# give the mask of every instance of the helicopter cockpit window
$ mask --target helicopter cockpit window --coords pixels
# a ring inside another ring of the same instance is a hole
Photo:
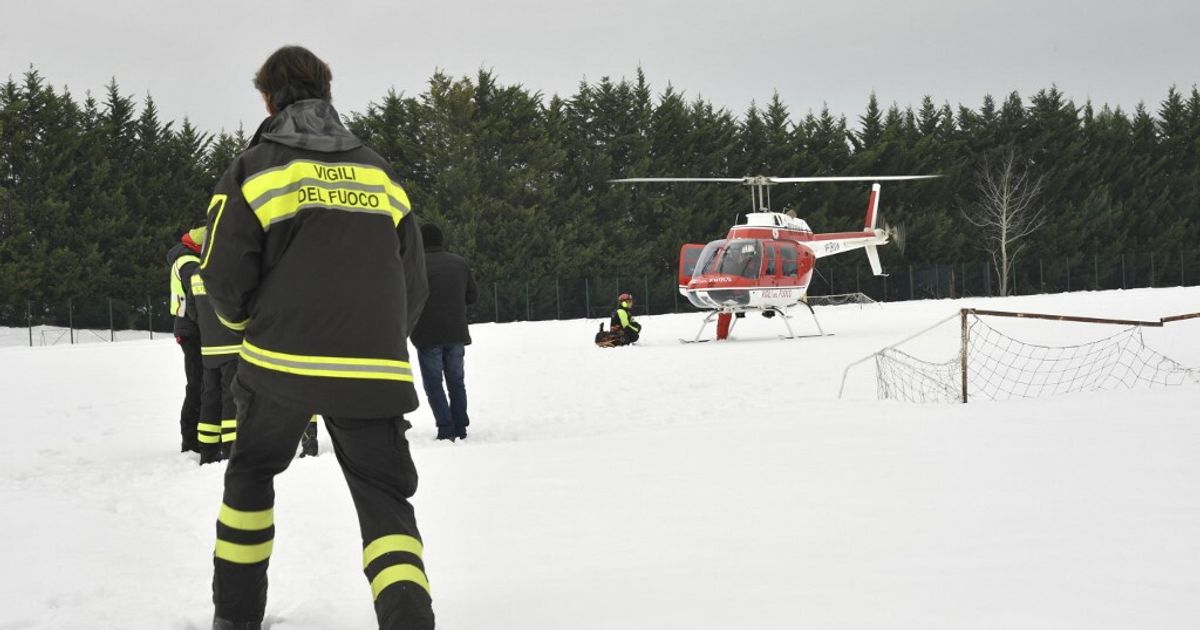
[[[720,262],[720,274],[733,275],[749,278],[758,278],[761,259],[761,251],[758,241],[749,239],[736,239],[728,242]]]
[[[692,276],[697,276],[709,273],[717,273],[717,254],[726,242],[725,239],[711,241],[704,247],[699,256]]]
[[[780,253],[782,272],[782,276],[796,276],[798,272],[797,257],[797,251],[791,247],[785,246],[780,249]]]
[[[776,276],[776,247],[771,245],[765,246],[765,261],[766,259],[764,274],[766,276]]]

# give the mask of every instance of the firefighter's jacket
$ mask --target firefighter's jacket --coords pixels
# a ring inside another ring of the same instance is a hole
[[[263,122],[247,150],[238,156],[222,177],[208,208],[209,230],[200,270],[209,300],[224,325],[244,332],[238,379],[253,391],[262,391],[317,414],[361,418],[402,415],[418,406],[406,341],[426,299],[427,285],[421,237],[406,194],[388,164],[343,127],[335,110],[325,100],[301,100]]]
[[[220,322],[209,300],[202,276],[198,273],[191,276],[191,295],[194,306],[195,318],[200,330],[202,360],[205,368],[211,369],[219,367],[225,363],[236,360],[240,353],[242,341],[242,333],[228,328]],[[193,311],[189,307],[189,314]]]
[[[167,260],[170,265],[170,294],[169,309],[173,318],[173,332],[176,337],[191,338],[200,334],[191,302],[191,279],[198,270],[199,257],[198,253],[182,243],[176,243],[167,253]]]
[[[624,329],[631,330],[636,333],[640,333],[641,325],[634,320],[628,308],[621,304],[612,314],[610,321],[610,329]]]

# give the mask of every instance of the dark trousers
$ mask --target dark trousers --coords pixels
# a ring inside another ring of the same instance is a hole
[[[201,404],[201,396],[203,385],[203,369],[200,340],[198,336],[189,337],[175,337],[184,354],[184,366],[186,378],[185,396],[181,410],[180,418],[181,438],[181,451],[197,450],[197,425],[200,418]]]
[[[422,557],[422,546],[410,500],[417,487],[417,475],[404,433],[411,426],[402,417],[355,419],[325,416],[326,426],[357,511],[364,548],[364,572],[371,585],[380,630],[430,630],[435,625]],[[266,610],[267,570],[273,542],[273,478],[290,465],[301,437],[312,418],[311,410],[293,408],[261,391],[251,391],[234,379],[238,434],[225,474],[223,502],[218,520],[213,585],[216,616],[233,621],[261,621]]]
[[[439,430],[439,435],[447,434],[465,438],[466,428],[470,424],[467,409],[467,397],[465,387],[465,370],[464,366],[465,344],[452,344],[417,348],[418,357],[423,384],[429,404]],[[443,375],[449,395],[449,401],[442,385]]]
[[[214,368],[204,368],[200,410],[200,420],[197,426],[197,438],[202,456],[202,464],[206,461],[215,461],[229,455],[233,442],[236,438],[236,407],[232,391],[232,383],[236,374],[237,360],[230,360]]]

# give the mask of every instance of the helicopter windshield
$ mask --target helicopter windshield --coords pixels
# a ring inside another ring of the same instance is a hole
[[[720,262],[720,273],[728,275],[734,275],[752,279],[758,277],[761,259],[761,249],[757,240],[745,239],[736,239],[728,242]]]
[[[694,276],[717,272],[717,254],[727,241],[724,239],[719,239],[708,243],[703,249],[698,258],[693,275]]]

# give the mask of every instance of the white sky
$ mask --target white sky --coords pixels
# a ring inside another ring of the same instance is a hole
[[[489,67],[503,84],[517,83],[550,94],[571,95],[582,79],[632,77],[640,64],[657,93],[671,83],[691,97],[699,95],[740,115],[752,100],[765,103],[776,90],[797,117],[824,104],[855,121],[873,89],[884,104],[917,105],[925,93],[937,101],[976,107],[986,92],[1001,97],[1016,89],[1024,96],[1054,84],[1079,103],[1088,98],[1130,109],[1142,100],[1155,110],[1172,84],[1187,92],[1200,78],[1199,1],[1165,0],[1148,2],[1047,0],[936,1],[932,0],[793,0],[610,0],[598,2],[539,0],[472,1],[291,0],[287,2],[143,0],[0,0],[0,77],[19,77],[32,64],[53,86],[100,95],[112,76],[126,95],[153,96],[164,120],[188,118],[202,130],[254,128],[265,113],[249,81],[259,65],[277,46],[293,43],[307,46],[332,65],[334,102],[341,112],[361,111],[392,87],[412,96],[421,92],[435,68],[459,77]]]

